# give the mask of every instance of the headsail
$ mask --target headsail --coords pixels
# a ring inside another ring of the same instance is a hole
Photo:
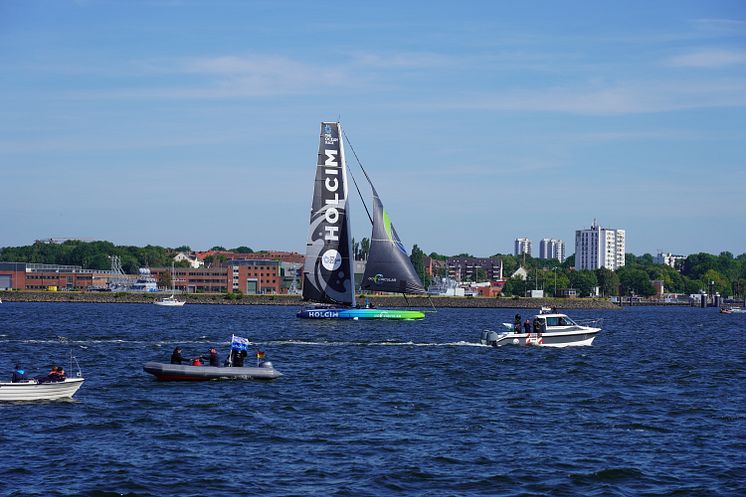
[[[354,305],[354,277],[351,255],[352,250],[349,223],[347,173],[343,146],[341,140],[341,126],[335,122],[322,122],[309,233],[305,257],[304,270],[303,299],[323,303]]]
[[[373,194],[373,223],[370,249],[362,284],[362,288],[367,290],[397,293],[424,294],[426,291],[410,260],[404,247],[374,187],[368,178]]]

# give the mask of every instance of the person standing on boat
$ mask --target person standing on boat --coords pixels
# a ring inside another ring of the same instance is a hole
[[[15,367],[11,380],[12,383],[17,383],[25,381],[27,381],[26,371],[22,368],[21,368],[20,364],[16,364]]]
[[[514,332],[516,333],[520,333],[521,331],[521,326],[522,322],[520,313],[515,315],[514,324]]]
[[[524,333],[529,334],[531,333],[531,322],[527,319],[523,322]]]
[[[170,362],[172,364],[182,364],[183,360],[182,353],[182,348],[177,346],[174,350],[171,357]]]
[[[213,367],[219,367],[219,358],[218,353],[215,347],[211,347],[209,350],[209,365]]]

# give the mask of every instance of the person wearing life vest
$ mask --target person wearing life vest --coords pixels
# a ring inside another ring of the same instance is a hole
[[[16,364],[14,371],[11,378],[11,383],[17,383],[27,381],[26,371],[19,365],[21,364]]]
[[[265,361],[266,356],[265,352],[261,350],[257,350],[256,352],[257,366],[261,366]]]

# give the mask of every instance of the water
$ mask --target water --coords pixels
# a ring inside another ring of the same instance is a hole
[[[514,310],[443,309],[420,322],[357,322],[297,320],[291,307],[189,305],[171,309],[151,305],[6,303],[0,305],[0,366],[9,375],[16,359],[38,375],[54,362],[65,364],[69,348],[76,353],[87,380],[73,401],[0,404],[0,496],[84,495],[97,496],[203,495],[484,496],[582,495],[591,496],[746,496],[746,316],[699,309],[630,308],[620,311],[578,311],[570,315],[577,318],[605,317],[604,329],[592,346],[563,349],[478,346],[480,330],[513,320]],[[181,345],[187,357],[203,353],[214,344],[225,354],[231,333],[260,342],[283,377],[275,381],[229,381],[202,383],[158,383],[141,370],[147,360],[167,361],[174,346]]]

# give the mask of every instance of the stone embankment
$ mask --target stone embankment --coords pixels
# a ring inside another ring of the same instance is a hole
[[[606,299],[536,299],[524,298],[516,299],[507,297],[499,298],[469,297],[433,297],[432,302],[436,308],[510,308],[538,310],[541,306],[554,307],[561,309],[620,309]],[[136,304],[151,303],[163,295],[122,292],[75,292],[71,291],[51,292],[21,292],[0,292],[0,298],[4,302],[50,302],[95,303],[132,303]],[[225,294],[198,294],[182,294],[178,297],[190,304],[262,305],[304,306],[304,303],[298,295],[247,295]],[[431,306],[428,298],[412,296],[407,299],[400,296],[370,296],[367,301],[379,308],[415,307],[427,308]],[[364,303],[364,298],[360,298],[360,303]]]

